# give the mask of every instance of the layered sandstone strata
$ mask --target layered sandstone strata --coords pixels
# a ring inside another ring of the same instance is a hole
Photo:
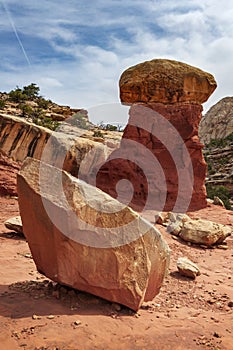
[[[114,197],[119,196],[118,189],[122,193],[127,192],[127,184],[124,188],[116,187],[120,180],[125,179],[129,181],[133,188],[133,193],[129,202],[129,206],[142,210],[145,206],[150,209],[163,210],[174,210],[180,212],[184,212],[188,210],[196,210],[206,206],[206,193],[204,184],[206,173],[206,164],[202,154],[202,145],[199,140],[198,133],[198,127],[201,119],[202,103],[206,101],[216,87],[216,83],[212,75],[192,66],[179,62],[169,60],[157,59],[149,62],[142,63],[128,69],[123,73],[120,79],[120,95],[122,103],[131,105],[129,120],[123,136],[120,149],[110,156],[107,162],[100,170],[97,177],[97,186]]]

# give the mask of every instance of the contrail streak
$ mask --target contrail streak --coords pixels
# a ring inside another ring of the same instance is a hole
[[[4,0],[2,0],[2,4],[6,13],[13,30],[19,44],[25,58],[29,66],[31,67],[31,64],[28,56],[25,50],[21,40],[18,34],[18,32],[15,25],[10,13],[8,9]]]

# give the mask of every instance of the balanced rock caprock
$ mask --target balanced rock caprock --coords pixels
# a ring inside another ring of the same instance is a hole
[[[60,283],[124,305],[134,310],[138,310],[143,301],[150,301],[158,294],[168,267],[169,257],[169,248],[157,229],[130,208],[122,204],[100,190],[74,177],[66,172],[35,159],[27,158],[18,175],[18,184],[19,206],[23,224],[24,232],[38,270],[51,279]]]
[[[96,182],[98,187],[115,198],[119,196],[117,185],[121,179],[129,180],[133,188],[133,194],[128,203],[132,208],[143,210],[145,206],[150,209],[181,212],[203,208],[207,206],[205,185],[206,165],[202,152],[203,145],[199,142],[198,129],[201,118],[202,108],[201,104],[207,100],[217,86],[213,76],[195,67],[177,61],[162,59],[155,59],[129,68],[122,75],[120,79],[120,95],[122,103],[130,105],[129,120],[124,132],[120,148],[112,154],[99,171]],[[120,189],[122,193],[127,192],[127,185],[125,181],[125,188]]]

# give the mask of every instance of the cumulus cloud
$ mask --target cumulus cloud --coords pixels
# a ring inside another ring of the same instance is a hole
[[[179,60],[197,66],[214,74],[218,83],[218,89],[205,105],[205,110],[221,98],[227,95],[233,95],[231,78],[233,47],[233,8],[228,0],[219,1],[199,0],[176,1],[170,0],[130,0],[126,1],[102,0],[98,1],[90,0],[87,7],[85,1],[68,0],[64,2],[42,0],[38,2],[29,0],[23,0],[19,3],[15,0],[4,0],[31,65],[28,66],[19,43],[14,35],[8,16],[3,16],[0,26],[1,30],[0,34],[2,58],[0,65],[1,83],[1,90],[8,90],[13,88],[17,85],[24,85],[31,82],[36,82],[41,86],[42,94],[60,103],[87,108],[91,106],[109,103],[115,103],[119,101],[118,81],[121,74],[126,68],[137,63],[159,57]],[[126,118],[120,112],[119,123],[126,122]]]

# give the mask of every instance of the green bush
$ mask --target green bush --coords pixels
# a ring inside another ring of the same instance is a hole
[[[106,131],[117,131],[117,126],[112,125],[110,124],[106,124],[104,128]]]
[[[4,109],[5,107],[5,101],[1,99],[0,100],[0,109]]]
[[[93,135],[93,137],[97,137],[104,138],[104,137],[103,133],[99,130],[94,130]]]
[[[50,102],[42,97],[40,97],[37,99],[37,103],[39,108],[48,109]]]
[[[219,197],[223,202],[226,208],[226,209],[230,210],[231,208],[230,201],[231,195],[229,190],[224,186],[216,186],[208,184],[206,186],[207,194],[208,198],[213,199],[214,199],[215,196]]]
[[[22,103],[20,103],[18,107],[21,111],[21,116],[25,118],[30,117],[32,116],[33,112],[33,108],[30,106],[26,104]]]
[[[16,103],[20,103],[26,100],[27,98],[27,97],[19,87],[18,86],[15,90],[11,90],[9,93],[9,100]]]
[[[29,99],[34,99],[38,97],[39,97],[39,93],[40,89],[35,83],[31,83],[30,85],[26,86],[23,87],[23,94]]]
[[[229,134],[227,137],[220,139],[211,139],[211,141],[205,146],[208,148],[221,148],[226,147],[229,143],[233,142],[233,133]]]
[[[42,117],[38,118],[38,117],[33,120],[33,121],[36,125],[48,128],[49,129],[54,131],[55,130],[56,130],[60,123],[51,119],[52,118],[46,117]]]

